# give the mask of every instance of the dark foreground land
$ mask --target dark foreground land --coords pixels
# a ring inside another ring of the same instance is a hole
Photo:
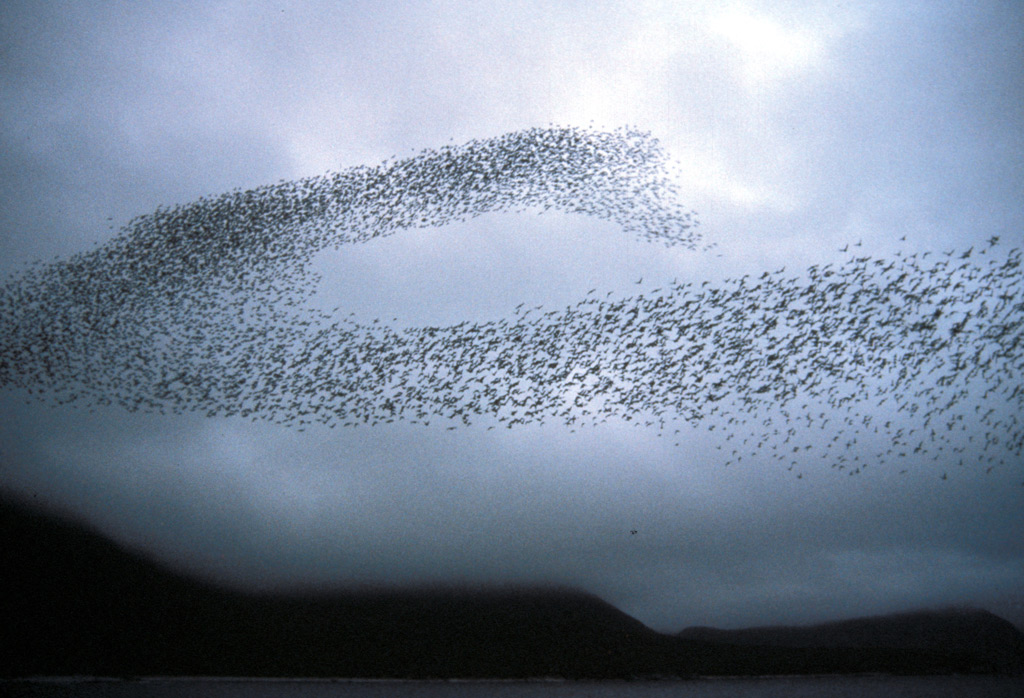
[[[928,611],[799,628],[760,628],[738,631],[692,628],[673,636],[656,632],[594,596],[574,590],[509,588],[491,589],[440,588],[397,591],[369,591],[300,596],[242,594],[174,574],[82,528],[0,498],[0,647],[0,676],[198,676],[418,678],[508,678],[559,677],[577,679],[882,672],[900,674],[1024,673],[1024,634],[1003,619],[981,610]]]

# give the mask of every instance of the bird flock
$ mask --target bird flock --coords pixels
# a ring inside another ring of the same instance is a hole
[[[1020,249],[1003,250],[994,236],[984,247],[881,258],[858,256],[787,275],[784,270],[700,284],[678,280],[623,298],[593,290],[574,305],[555,310],[519,305],[503,319],[403,329],[322,312],[309,303],[319,281],[310,264],[319,252],[418,227],[435,227],[496,211],[556,210],[608,220],[642,239],[696,250],[700,241],[696,216],[681,205],[670,176],[671,163],[655,138],[634,129],[537,128],[424,152],[409,158],[202,199],[132,219],[110,242],[62,260],[32,264],[0,285],[0,385],[57,405],[120,405],[125,409],[247,418],[302,428],[312,424],[348,427],[405,421],[453,429],[478,422],[490,429],[556,422],[575,430],[612,419],[644,426],[685,444],[687,428],[719,429],[724,464],[773,459],[794,468],[815,455],[837,470],[856,475],[870,465],[927,457],[949,466],[1020,464],[1024,440],[1024,308]]]

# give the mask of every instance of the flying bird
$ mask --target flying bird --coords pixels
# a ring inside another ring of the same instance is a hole
[[[792,465],[791,454],[827,459],[851,474],[863,473],[857,439],[889,439],[874,462],[947,454],[963,459],[965,446],[956,430],[970,421],[980,442],[967,441],[987,466],[1022,462],[1024,422],[999,416],[1024,414],[1021,368],[1024,363],[1021,251],[1013,248],[981,265],[969,247],[958,266],[928,259],[928,252],[817,264],[788,279],[784,268],[722,281],[674,281],[648,293],[622,296],[590,290],[580,301],[554,311],[518,303],[507,317],[441,326],[404,327],[321,312],[309,304],[318,280],[309,268],[316,254],[427,226],[443,226],[494,211],[534,208],[573,212],[614,223],[637,238],[696,251],[701,238],[695,214],[684,207],[667,175],[669,161],[655,138],[631,128],[610,132],[554,127],[521,131],[314,177],[228,193],[150,212],[132,220],[106,245],[13,274],[0,285],[0,385],[52,404],[115,405],[133,411],[246,418],[302,429],[312,424],[351,428],[407,421],[428,426],[440,417],[452,431],[484,421],[510,428],[558,421],[571,428],[617,420],[660,431],[686,424],[721,428],[740,445],[728,462],[771,461]],[[874,417],[889,406],[918,420],[918,436]],[[802,439],[820,433],[844,461]],[[840,416],[829,421],[821,406]]]

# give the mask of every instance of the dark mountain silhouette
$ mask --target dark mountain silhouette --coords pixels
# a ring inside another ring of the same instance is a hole
[[[930,673],[1007,671],[1020,666],[1020,648],[994,617],[977,615],[974,640],[947,650],[927,643],[894,652],[867,633],[855,646],[807,646],[777,642],[758,644],[723,641],[723,637],[677,637],[658,633],[592,595],[566,588],[425,588],[409,590],[369,590],[300,595],[241,593],[175,574],[75,524],[0,498],[0,647],[0,676],[83,675],[112,676],[155,675],[303,676],[433,678],[534,677],[596,678],[861,672]]]
[[[850,647],[887,649],[894,652],[919,651],[950,655],[973,656],[982,666],[991,666],[1000,671],[1017,672],[1024,670],[1024,634],[1011,623],[987,611],[971,608],[945,608],[860,618],[803,626],[770,626],[728,630],[705,627],[690,627],[676,634],[681,638],[724,645],[790,648],[824,648],[837,650]]]

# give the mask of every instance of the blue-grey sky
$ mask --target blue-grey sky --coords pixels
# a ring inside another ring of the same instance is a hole
[[[5,3],[0,11],[0,273],[100,246],[135,216],[198,197],[316,175],[548,124],[610,130],[627,124],[652,133],[670,156],[682,204],[698,212],[707,249],[666,248],[625,234],[610,222],[568,214],[495,213],[436,229],[413,230],[323,253],[314,264],[325,276],[316,303],[407,327],[507,318],[519,303],[564,309],[595,288],[621,296],[678,279],[715,284],[728,277],[844,261],[847,243],[875,256],[976,247],[995,234],[1003,250],[1024,245],[1024,9],[1017,2],[945,3],[535,3],[490,3]],[[800,479],[773,461],[723,464],[724,429],[683,431],[680,446],[653,430],[614,420],[578,433],[551,423],[508,430],[400,423],[360,429],[295,428],[237,418],[129,413],[117,408],[54,407],[9,387],[0,392],[0,481],[4,489],[72,513],[124,543],[175,565],[243,587],[434,582],[558,582],[587,588],[657,629],[814,621],[928,605],[977,604],[1024,625],[1024,467],[1012,460],[989,472],[910,456],[850,477],[813,458],[799,464]]]

